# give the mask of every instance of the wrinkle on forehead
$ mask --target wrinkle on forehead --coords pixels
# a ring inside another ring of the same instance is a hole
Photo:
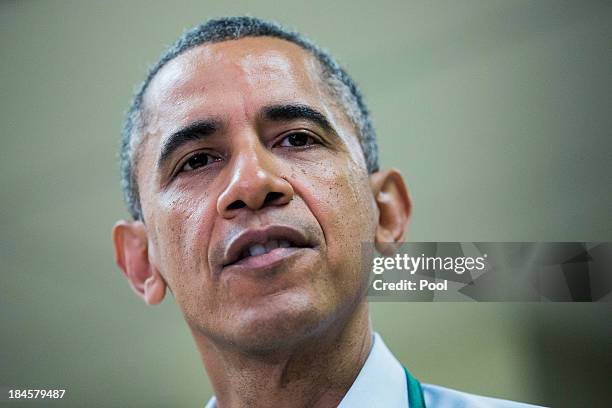
[[[167,126],[180,124],[193,119],[190,114],[196,111],[201,112],[203,107],[212,108],[207,110],[211,115],[217,103],[233,100],[243,100],[254,93],[261,97],[263,88],[270,102],[300,101],[324,108],[327,114],[332,113],[329,107],[334,101],[329,101],[330,95],[324,92],[320,74],[321,70],[315,57],[297,45],[284,40],[270,37],[248,37],[240,39],[200,45],[178,56],[163,67],[152,81],[145,95],[143,110],[144,127],[142,131],[149,136],[171,131]]]
[[[299,87],[306,92],[305,85],[317,85],[318,79],[317,63],[307,51],[296,45],[284,40],[267,37],[256,37],[200,45],[181,54],[164,66],[152,81],[147,92],[146,99],[151,109],[162,102],[176,102],[187,94],[202,93],[214,85],[238,81],[246,85],[256,86],[265,81],[284,81],[284,87]]]

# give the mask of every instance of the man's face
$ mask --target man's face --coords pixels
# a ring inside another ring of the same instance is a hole
[[[149,258],[168,284],[192,331],[241,347],[259,349],[300,338],[325,327],[350,312],[360,300],[365,283],[361,265],[361,242],[374,240],[377,214],[362,151],[353,125],[321,84],[317,62],[299,46],[279,39],[260,37],[203,45],[178,56],[157,74],[145,96],[146,124],[136,170],[148,240]]]

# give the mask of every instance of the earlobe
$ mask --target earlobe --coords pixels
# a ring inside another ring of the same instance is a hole
[[[155,269],[150,277],[146,279],[144,287],[144,294],[143,298],[147,304],[152,305],[158,304],[164,299],[165,295],[166,288],[166,284],[164,280],[157,270]]]
[[[392,169],[385,169],[370,175],[370,181],[372,190],[379,214],[375,237],[375,244],[378,251],[384,254],[391,254],[395,252],[399,244],[403,239],[405,235],[412,210],[412,206],[404,180],[399,171]]]
[[[161,302],[165,295],[166,283],[160,273],[150,261],[148,251],[148,244],[146,228],[142,222],[138,221],[131,222],[127,221],[120,221],[115,224],[112,235],[115,252],[115,259],[117,264],[130,284],[135,293],[144,299],[147,304],[156,304]]]

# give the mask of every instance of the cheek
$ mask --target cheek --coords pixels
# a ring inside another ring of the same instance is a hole
[[[361,267],[361,243],[374,240],[376,215],[367,173],[359,164],[347,160],[337,163],[326,161],[315,168],[309,168],[307,173],[301,175],[305,181],[303,187],[305,201],[319,223],[325,237],[328,263],[332,272],[342,270],[350,274]]]
[[[201,294],[208,271],[208,259],[206,249],[209,243],[210,231],[214,217],[210,213],[211,208],[208,191],[195,190],[179,189],[160,193],[156,202],[155,215],[151,218],[156,220],[155,231],[157,238],[155,245],[157,256],[157,266],[169,285],[178,301],[182,299],[192,299],[191,295],[183,296],[197,289]]]

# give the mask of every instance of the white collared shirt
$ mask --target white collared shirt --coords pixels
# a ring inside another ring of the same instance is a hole
[[[339,404],[338,408],[408,408],[407,383],[403,367],[388,349],[379,335],[375,333],[372,348],[360,372],[349,390]],[[479,396],[429,384],[422,384],[426,408],[527,408],[536,406],[516,402]],[[207,403],[206,408],[217,408],[216,401],[214,395]]]

